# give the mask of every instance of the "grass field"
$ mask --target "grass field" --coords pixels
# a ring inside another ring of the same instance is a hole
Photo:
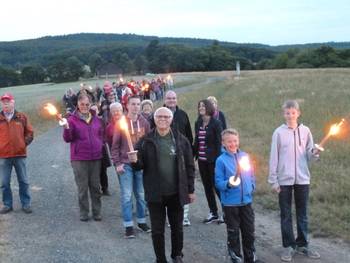
[[[185,73],[172,75],[176,87],[185,86],[200,82],[204,83],[206,78],[216,76],[225,77],[223,81],[205,85],[199,90],[195,90],[179,95],[179,105],[188,112],[193,126],[197,113],[197,101],[211,95],[216,96],[219,102],[219,107],[225,114],[230,126],[235,128],[240,132],[241,142],[241,148],[251,154],[254,159],[257,173],[258,191],[255,201],[263,205],[267,209],[277,209],[277,196],[272,193],[266,182],[268,173],[268,162],[272,132],[277,127],[283,122],[281,111],[281,104],[287,99],[297,99],[301,105],[302,115],[300,121],[311,128],[315,142],[319,142],[325,134],[331,123],[336,122],[350,113],[350,69],[330,69],[308,70],[296,70],[243,71],[239,79],[235,78],[233,72],[203,73]],[[338,236],[350,242],[350,182],[349,178],[350,164],[348,155],[350,143],[349,128],[341,138],[333,139],[326,145],[326,150],[321,157],[321,161],[313,164],[311,168],[312,178],[310,201],[310,227],[314,235],[323,236]],[[53,121],[45,119],[40,112],[43,104],[48,101],[59,103],[65,91],[69,86],[79,90],[79,82],[53,85],[42,84],[18,87],[9,90],[15,95],[18,109],[28,113],[37,133],[43,132],[57,123]],[[85,82],[93,86],[98,82],[102,86],[104,80],[92,80]],[[8,89],[1,89],[2,94]]]

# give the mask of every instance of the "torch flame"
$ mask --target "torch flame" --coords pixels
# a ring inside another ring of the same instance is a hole
[[[252,169],[251,168],[250,162],[248,156],[242,156],[244,157],[240,158],[239,163],[240,168],[244,171],[248,171]]]
[[[171,79],[171,75],[169,75],[168,74],[167,79]]]
[[[126,121],[125,116],[122,116],[119,121],[120,127],[123,131],[127,131],[128,130],[128,126]]]
[[[53,104],[49,103],[47,103],[44,108],[45,109],[47,110],[50,115],[57,115],[58,112],[56,108]]]
[[[329,134],[332,136],[336,135],[340,130],[340,129],[343,124],[345,120],[343,119],[342,118],[341,122],[337,123],[332,125],[330,129]]]

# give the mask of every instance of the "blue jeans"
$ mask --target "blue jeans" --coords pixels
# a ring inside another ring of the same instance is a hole
[[[1,185],[3,205],[12,208],[13,204],[13,200],[11,186],[11,178],[12,168],[14,167],[17,175],[17,179],[19,187],[19,195],[22,207],[26,207],[30,206],[30,200],[31,200],[29,192],[29,184],[26,169],[26,157],[13,157],[11,158],[0,158],[0,167]]]
[[[291,247],[295,248],[296,246],[303,247],[303,246],[307,247],[308,243],[307,235],[308,233],[308,223],[307,208],[309,196],[309,185],[292,185],[290,186],[280,186],[281,190],[279,194],[279,203],[281,215],[281,227],[283,247]],[[297,238],[295,239],[293,230],[292,215],[292,200],[293,190],[294,192],[294,197],[296,213],[297,227]]]
[[[123,223],[124,227],[133,226],[132,214],[133,210],[132,194],[133,192],[136,199],[136,215],[138,223],[146,223],[145,212],[146,204],[144,196],[143,180],[143,176],[142,171],[137,171],[133,170],[129,164],[124,164],[124,169],[126,171],[122,174],[118,174],[119,181],[120,187],[120,194],[121,206],[123,218]]]

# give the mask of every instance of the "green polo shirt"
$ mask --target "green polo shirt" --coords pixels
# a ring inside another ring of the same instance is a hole
[[[159,171],[159,177],[162,195],[169,195],[176,194],[178,189],[177,175],[176,154],[176,146],[171,133],[164,136],[160,136],[157,132],[156,140],[159,152],[159,165],[158,163]]]

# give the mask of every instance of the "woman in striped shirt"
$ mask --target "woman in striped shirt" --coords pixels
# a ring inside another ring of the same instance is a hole
[[[198,117],[195,126],[195,130],[194,155],[197,160],[201,178],[204,188],[209,208],[209,216],[202,222],[208,224],[219,220],[218,210],[216,202],[215,192],[219,198],[219,194],[215,187],[214,180],[215,161],[221,152],[221,137],[222,127],[221,122],[213,117],[215,109],[209,100],[205,99],[198,102]]]

